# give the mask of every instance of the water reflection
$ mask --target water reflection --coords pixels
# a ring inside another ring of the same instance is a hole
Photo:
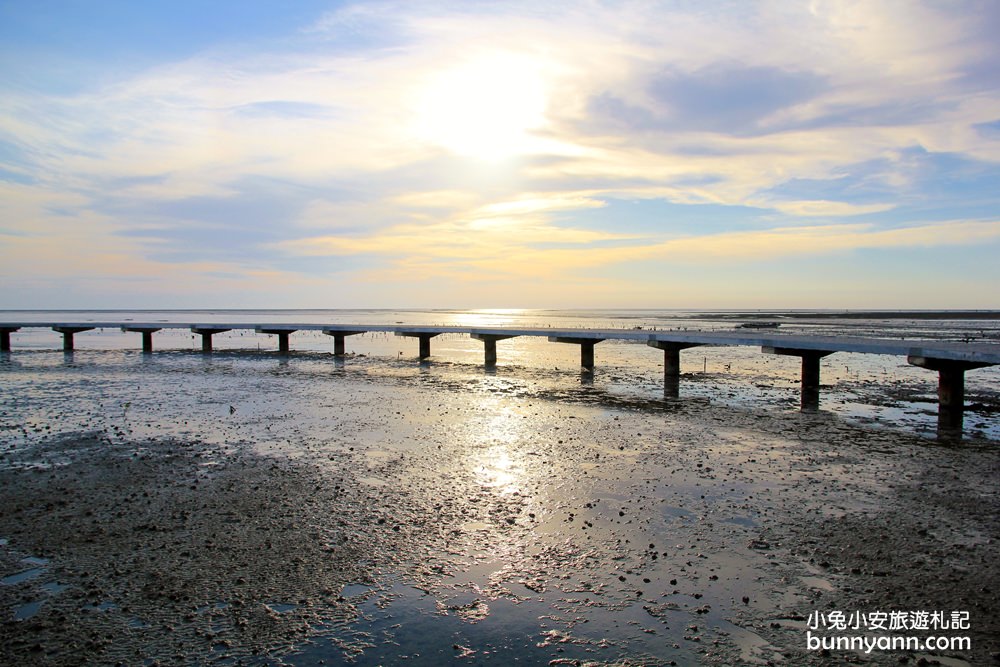
[[[467,312],[452,314],[452,321],[455,326],[474,327],[494,327],[513,326],[519,324],[525,311],[518,309],[490,309],[486,310],[475,310]]]
[[[492,490],[500,494],[512,494],[524,491],[527,485],[528,458],[524,450],[524,444],[531,435],[526,428],[523,416],[497,399],[487,399],[482,403],[485,409],[492,411],[491,415],[484,418],[478,431],[479,446],[470,448],[463,463],[480,487]]]
[[[514,493],[520,491],[523,472],[523,462],[516,459],[509,448],[504,445],[496,445],[480,453],[477,457],[476,473],[479,484],[484,487],[493,489],[500,493]]]

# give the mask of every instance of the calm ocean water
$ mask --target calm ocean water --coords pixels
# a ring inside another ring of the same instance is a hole
[[[622,328],[684,328],[708,330],[729,330],[737,323],[762,319],[781,322],[781,330],[800,333],[867,335],[895,337],[950,338],[981,337],[1000,343],[1000,319],[972,319],[966,314],[960,319],[907,317],[905,312],[892,313],[892,317],[863,317],[863,313],[848,311],[789,311],[785,312],[725,310],[709,311],[683,310],[454,310],[450,309],[418,310],[359,309],[301,310],[250,310],[222,309],[218,310],[56,310],[0,311],[0,321],[65,321],[69,322],[108,321],[164,322],[301,323],[339,324],[348,323],[476,326]]]
[[[910,318],[903,316],[867,318],[848,313],[798,311],[788,315],[736,311],[636,310],[556,311],[539,310],[198,310],[194,311],[0,311],[0,322],[47,322],[393,324],[510,327],[731,330],[741,322],[763,319],[782,322],[779,332],[825,335],[855,335],[901,339],[976,340],[1000,342],[1000,320]],[[597,346],[594,376],[580,377],[578,346],[549,343],[544,338],[522,337],[499,342],[497,376],[525,388],[563,389],[585,383],[590,391],[604,392],[608,397],[638,400],[662,398],[662,354],[641,343],[609,340]],[[902,357],[837,353],[822,361],[822,408],[859,422],[930,433],[935,428],[936,373],[908,365]],[[798,358],[763,354],[755,347],[700,347],[683,352],[681,396],[756,409],[797,410],[799,366]],[[397,376],[416,367],[417,341],[382,332],[347,337],[347,368],[372,378]],[[98,374],[135,373],[133,360],[141,343],[139,335],[108,328],[76,334],[73,366]],[[16,376],[28,379],[33,371],[53,373],[63,364],[60,335],[47,329],[24,329],[12,335],[13,352],[0,368],[10,383]],[[1000,440],[1000,422],[996,411],[1000,401],[1000,369],[993,367],[967,373],[968,431],[980,437]],[[432,339],[430,368],[440,376],[460,383],[483,375],[482,344],[465,335],[447,334]],[[240,365],[242,373],[270,373],[278,360],[268,353],[277,350],[277,336],[235,330],[214,336],[214,347]],[[200,350],[200,338],[183,329],[167,329],[154,334],[154,366],[145,366],[143,372],[202,372],[198,357],[184,353]],[[301,370],[310,383],[332,359],[333,340],[317,331],[300,331],[291,336],[292,355],[287,368]]]

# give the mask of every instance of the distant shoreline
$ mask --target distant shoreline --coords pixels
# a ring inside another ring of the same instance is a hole
[[[647,316],[651,313],[675,313],[679,318],[698,319],[730,319],[763,318],[810,319],[906,319],[929,320],[1000,320],[1000,310],[885,310],[779,309],[727,310],[667,308],[633,309],[597,308],[590,310],[575,308],[560,309],[527,308],[510,310],[526,313],[533,312],[560,314],[577,314],[582,312],[596,314],[613,313],[618,317],[629,318],[628,313],[634,313],[635,320]],[[306,308],[243,308],[139,309],[111,309],[107,308],[89,309],[1,309],[0,313],[220,313],[228,312],[245,313],[356,312],[406,313],[411,312],[440,313],[455,312],[481,312],[476,309],[412,308],[334,308],[328,309]],[[492,312],[488,309],[482,312]]]
[[[699,315],[698,319],[787,319],[896,319],[919,320],[1000,320],[1000,311],[856,311],[850,310],[833,312],[829,311],[765,311],[722,313],[708,313]]]

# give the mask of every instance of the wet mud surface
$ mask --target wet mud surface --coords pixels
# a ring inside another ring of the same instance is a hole
[[[998,443],[990,440],[938,441],[890,429],[855,426],[830,413],[738,409],[700,400],[660,400],[608,394],[599,384],[564,383],[386,367],[366,375],[334,374],[295,363],[267,371],[219,362],[193,371],[166,365],[150,380],[125,372],[81,379],[74,369],[7,377],[0,425],[0,664],[229,664],[267,665],[483,664],[907,664],[988,665],[1000,649]],[[971,651],[806,651],[806,622],[812,611],[969,611]]]

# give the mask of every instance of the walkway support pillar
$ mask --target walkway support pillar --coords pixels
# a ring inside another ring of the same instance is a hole
[[[766,353],[791,356],[799,356],[801,360],[801,396],[800,405],[803,410],[813,410],[818,408],[819,404],[820,370],[820,359],[833,353],[834,351],[791,348],[762,346],[762,352]]]
[[[470,334],[471,338],[478,340],[484,343],[484,362],[486,367],[494,367],[497,362],[497,349],[496,345],[497,341],[515,337],[510,335],[486,334],[474,332]]]
[[[423,360],[431,357],[430,348],[430,339],[438,335],[438,332],[401,331],[397,331],[395,335],[403,337],[415,337],[419,339],[419,359]]]
[[[67,352],[72,352],[74,349],[74,334],[85,331],[93,330],[95,327],[83,327],[61,326],[57,325],[52,327],[53,330],[63,335],[63,350]]]
[[[272,334],[278,336],[279,348],[279,354],[288,354],[290,350],[289,341],[289,335],[298,330],[294,329],[273,329],[255,328],[256,333]]]
[[[19,330],[21,327],[4,327],[0,329],[0,352],[10,352],[11,350],[10,334]]]
[[[160,328],[136,327],[122,326],[121,328],[122,332],[138,332],[142,334],[142,349],[143,353],[151,353],[153,349],[152,338],[152,334],[161,330]]]
[[[932,358],[914,355],[909,355],[907,359],[910,364],[931,370],[935,370],[939,372],[938,395],[939,402],[938,411],[938,430],[946,432],[961,431],[964,421],[965,385],[964,376],[966,371],[993,365],[988,363]]]
[[[202,353],[211,353],[213,348],[212,345],[212,336],[217,333],[221,333],[229,331],[231,330],[227,328],[204,327],[198,326],[192,326],[191,331],[202,336]]]
[[[649,340],[647,345],[664,351],[664,396],[675,398],[679,397],[680,361],[680,354],[681,350],[699,346],[699,343],[689,343],[669,341]]]
[[[323,329],[322,333],[334,337],[334,356],[345,356],[345,337],[365,333],[364,331],[356,331]]]
[[[547,338],[549,342],[565,343],[581,345],[581,366],[588,371],[592,371],[595,365],[594,360],[594,346],[605,339],[599,338],[567,337],[551,336]]]

